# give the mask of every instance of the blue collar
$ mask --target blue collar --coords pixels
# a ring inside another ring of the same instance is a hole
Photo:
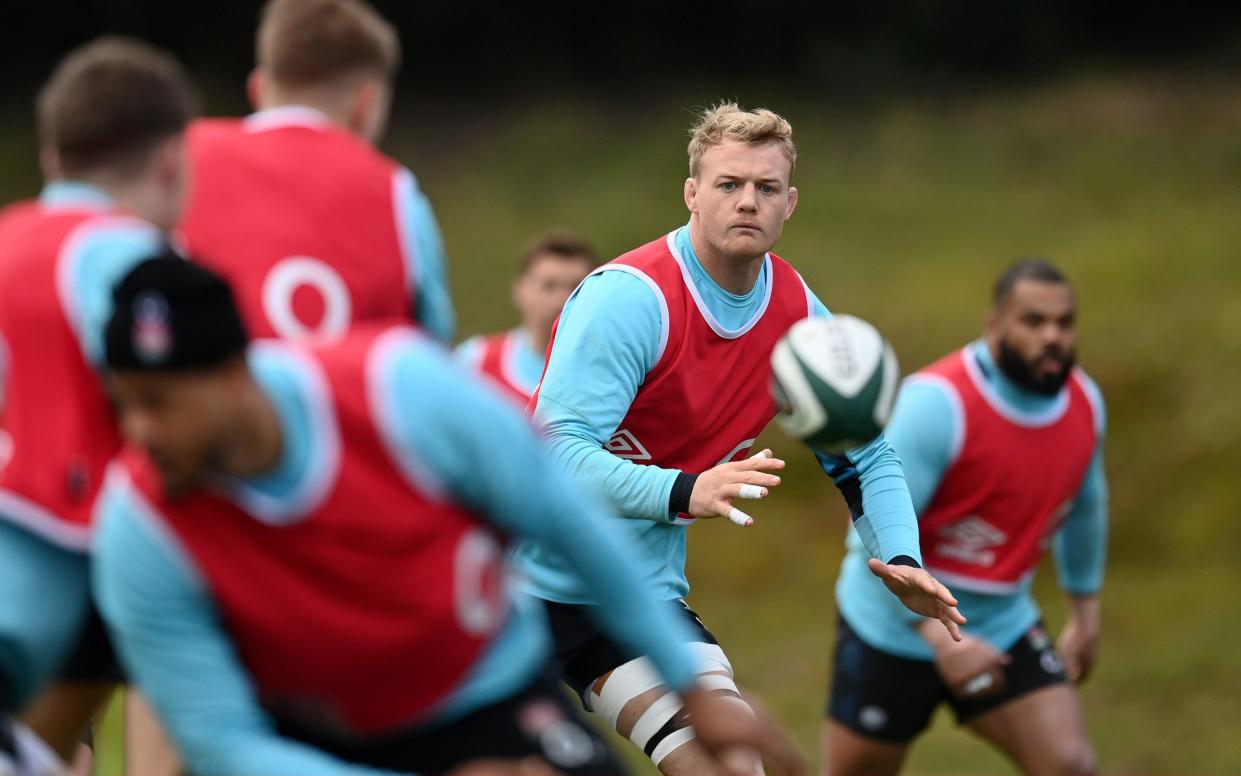
[[[47,182],[40,194],[39,201],[44,208],[106,210],[116,207],[115,200],[101,188],[82,181],[60,179]]]
[[[709,293],[716,298],[733,307],[746,307],[752,302],[755,296],[765,285],[766,264],[763,268],[757,281],[751,289],[744,294],[735,294],[721,287],[703,267],[693,248],[689,223],[677,230],[675,237],[677,248],[685,260],[694,282],[709,284]]]

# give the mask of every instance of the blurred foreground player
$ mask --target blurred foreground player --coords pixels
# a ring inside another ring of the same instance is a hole
[[[455,325],[441,236],[432,209],[411,172],[375,148],[386,127],[401,50],[397,30],[363,0],[272,0],[265,5],[255,39],[256,65],[246,86],[256,112],[243,119],[210,118],[193,122],[187,136],[191,189],[178,233],[188,253],[227,278],[234,290],[248,331],[258,338],[335,339],[362,321],[413,321],[442,342],[452,341]],[[176,766],[137,695],[127,700],[127,752],[134,767],[146,776],[172,776]]]
[[[373,147],[386,128],[393,85],[401,54],[397,30],[362,0],[272,0],[264,8],[256,39],[256,66],[246,87],[257,112],[243,119],[201,119],[187,133],[192,188],[179,230],[187,252],[225,276],[234,288],[249,331],[256,337],[333,338],[342,335],[354,321],[413,320],[444,343],[452,339],[455,326],[440,232],[430,206],[411,172]]]
[[[769,390],[771,352],[777,340],[799,319],[828,313],[790,264],[769,253],[797,204],[797,190],[790,185],[795,155],[789,123],[769,110],[745,111],[734,104],[722,104],[703,113],[689,145],[690,176],[682,186],[690,223],[605,265],[585,280],[567,303],[553,334],[546,373],[531,403],[558,463],[579,479],[609,496],[623,517],[615,522],[642,549],[638,573],[665,599],[677,603],[690,627],[704,683],[737,694],[730,662],[712,634],[686,604],[686,527],[698,518],[725,518],[747,526],[752,521],[732,504],[737,498],[762,498],[778,483],[783,461],[748,451],[777,411]],[[648,755],[665,774],[698,776],[711,771],[677,696],[659,682],[646,659],[613,646],[591,622],[608,605],[579,583],[559,558],[538,545],[524,545],[518,556],[532,593],[548,601],[557,642],[557,658],[567,680],[591,708]],[[845,493],[879,572],[906,605],[955,629],[960,618],[950,594],[919,567],[916,522],[898,460],[881,437],[867,447],[836,458],[822,457],[824,468]],[[751,757],[738,762],[748,773],[761,773],[761,764]]]
[[[473,758],[538,756],[568,774],[615,774],[621,770],[545,673],[550,641],[539,602],[506,589],[503,536],[520,536],[555,548],[607,607],[598,610],[606,631],[632,648],[649,652],[662,677],[684,694],[716,750],[728,746],[759,746],[789,764],[797,758],[776,730],[697,683],[685,628],[673,610],[652,597],[632,570],[633,560],[594,507],[548,460],[526,418],[452,363],[437,345],[407,326],[365,328],[313,349],[271,341],[250,346],[227,284],[201,265],[160,257],[138,266],[118,287],[106,336],[109,384],[129,447],[111,470],[101,501],[93,581],[98,602],[125,665],[164,723],[190,771],[196,774],[360,774],[382,769],[424,774],[445,773]]]
[[[109,37],[78,48],[62,61],[38,96],[40,159],[47,183],[38,200],[13,205],[0,214],[0,404],[6,450],[0,473],[0,711],[8,713],[26,707],[39,689],[59,672],[63,681],[28,709],[28,722],[66,758],[71,755],[94,710],[117,680],[111,653],[91,606],[88,585],[92,508],[108,462],[121,445],[97,368],[103,360],[102,330],[110,312],[112,285],[132,267],[159,248],[182,207],[184,180],[182,134],[194,111],[194,96],[182,69],[169,55],[139,42]],[[0,763],[14,737],[0,734]]]
[[[1094,663],[1099,633],[1099,590],[1103,582],[1107,527],[1107,489],[1103,465],[1104,404],[1097,386],[1075,365],[1076,303],[1070,282],[1052,265],[1037,259],[1017,262],[998,279],[984,337],[908,378],[886,432],[901,459],[920,520],[922,552],[929,570],[953,587],[969,620],[960,644],[906,615],[866,573],[864,549],[852,536],[837,589],[841,621],[824,745],[831,776],[897,774],[913,739],[925,728],[939,703],[951,704],[959,721],[996,746],[1026,774],[1084,776],[1095,772],[1094,758],[1072,683],[1084,680]],[[1062,587],[1069,596],[1069,621],[1054,646],[1030,591],[1036,567],[1047,548],[1053,548]]]
[[[599,263],[593,249],[582,240],[568,233],[554,232],[539,239],[528,248],[522,260],[521,271],[512,286],[512,299],[521,319],[520,326],[506,331],[472,337],[457,348],[458,359],[469,364],[492,380],[524,407],[542,376],[545,355],[553,326],[570,294]]]

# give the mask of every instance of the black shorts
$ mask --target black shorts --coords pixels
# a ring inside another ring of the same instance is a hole
[[[951,693],[930,661],[907,659],[874,648],[863,641],[842,619],[838,625],[831,691],[827,711],[829,717],[861,735],[895,743],[907,743],[925,729],[939,703],[949,703],[961,724],[1035,690],[1068,681],[1063,663],[1055,649],[1053,641],[1041,621],[1025,633],[1008,651],[1011,661],[1005,668],[1005,691],[979,698],[963,700]]]
[[[281,734],[304,742],[352,763],[397,771],[431,775],[446,773],[471,760],[482,758],[520,759],[532,756],[542,758],[567,776],[622,776],[629,772],[620,765],[596,731],[582,716],[553,677],[545,675],[526,689],[507,699],[477,710],[457,720],[440,725],[428,725],[403,733],[374,740],[345,742],[311,733],[278,720],[277,727]]]
[[[553,664],[563,679],[582,699],[597,678],[640,656],[615,643],[603,633],[591,613],[593,606],[567,604],[545,601],[554,641]],[[716,645],[718,641],[684,600],[678,600],[679,608],[696,641]]]
[[[91,683],[102,682],[125,683],[125,676],[112,646],[108,632],[93,602],[89,606],[89,611],[70,655],[62,665],[57,675],[57,681],[69,683]]]

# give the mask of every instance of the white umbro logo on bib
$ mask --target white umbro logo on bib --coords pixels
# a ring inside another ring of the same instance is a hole
[[[606,450],[620,458],[638,461],[644,461],[651,460],[652,456],[632,433],[622,428],[615,433],[605,446]]]

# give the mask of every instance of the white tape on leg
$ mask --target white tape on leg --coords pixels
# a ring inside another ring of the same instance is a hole
[[[605,684],[601,693],[589,692],[590,709],[604,719],[611,729],[615,730],[619,716],[625,705],[638,696],[663,684],[663,680],[648,658],[643,657],[628,662],[614,669]]]
[[[676,749],[694,739],[695,733],[692,727],[687,727],[675,731],[661,741],[651,753],[651,760],[658,767],[663,760]]]
[[[742,484],[739,493],[739,497],[743,499],[760,499],[764,498],[764,489],[760,486],[749,484]]]
[[[729,677],[734,676],[734,671],[728,658],[719,645],[705,642],[690,642],[689,646],[695,662],[697,673],[704,676],[714,674],[724,674]]]
[[[638,748],[644,751],[651,738],[663,728],[665,724],[680,712],[683,706],[683,702],[680,696],[674,692],[669,692],[663,696],[657,699],[639,718],[631,731],[629,738]]]

